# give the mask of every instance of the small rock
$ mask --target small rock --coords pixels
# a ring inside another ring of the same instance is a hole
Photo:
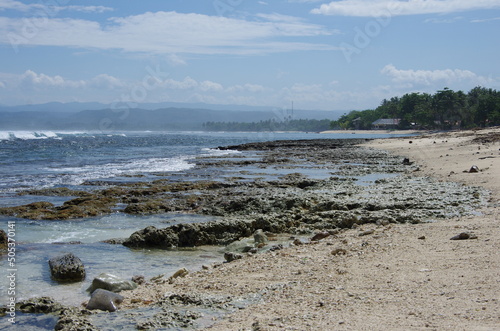
[[[268,238],[261,228],[255,231],[253,235],[254,236],[255,246],[257,246],[262,243],[266,244],[268,242]]]
[[[376,231],[373,230],[367,230],[365,231],[361,232],[360,231],[359,236],[364,236],[372,234]]]
[[[345,255],[347,254],[347,250],[342,248],[337,248],[333,250],[332,250],[331,254],[334,255]]]
[[[88,303],[86,307],[88,310],[92,310],[97,309],[106,311],[113,312],[117,310],[117,306],[123,301],[124,297],[120,295],[113,292],[102,289],[96,289],[92,294],[91,298]]]
[[[411,162],[409,158],[404,158],[403,161],[403,163],[401,164],[406,165],[411,165],[414,163],[412,162]]]
[[[424,240],[427,238],[425,236],[421,236],[417,238],[420,240]]]
[[[224,257],[227,262],[231,262],[238,259],[242,259],[244,257],[240,254],[239,254],[232,252],[226,252],[225,254],[224,252]]]
[[[102,273],[94,279],[91,285],[87,290],[91,293],[98,289],[104,289],[113,292],[119,292],[125,290],[131,290],[136,289],[138,285],[134,282],[129,280],[124,280],[114,275],[106,273]]]
[[[184,277],[188,275],[189,273],[189,272],[186,268],[182,268],[177,271],[170,277],[169,276],[168,282],[171,284],[173,284],[176,278]]]
[[[145,283],[145,277],[142,275],[136,275],[132,277],[132,281],[137,284],[140,285],[144,283]]]
[[[450,238],[450,240],[462,240],[473,239],[477,239],[477,237],[476,235],[465,232],[463,232]]]
[[[298,246],[305,244],[301,241],[303,240],[301,240],[297,238],[297,240],[296,238],[293,242],[293,245]]]
[[[471,173],[478,173],[480,171],[478,167],[475,165],[473,165],[469,170],[468,172]]]
[[[328,232],[322,232],[315,234],[311,239],[311,241],[317,241],[321,240],[330,236],[330,233]]]
[[[279,245],[273,245],[270,249],[270,251],[274,251],[283,249],[283,245],[281,244],[277,244]]]

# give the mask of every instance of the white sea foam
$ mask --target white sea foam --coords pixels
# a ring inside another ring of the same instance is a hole
[[[87,180],[118,177],[125,175],[131,175],[143,173],[156,173],[182,171],[194,167],[194,164],[188,162],[188,157],[179,156],[170,158],[160,158],[140,159],[122,163],[110,163],[102,165],[90,165],[81,167],[49,168],[44,169],[53,172],[62,173],[54,177],[51,185],[78,185]]]
[[[58,134],[52,131],[0,131],[0,140],[22,139],[23,140],[42,139],[53,138],[57,138]]]
[[[203,152],[202,156],[221,156],[235,154],[239,154],[242,152],[235,150],[223,150],[208,148],[203,148],[202,151]]]

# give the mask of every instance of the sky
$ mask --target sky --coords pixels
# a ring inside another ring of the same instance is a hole
[[[500,89],[500,0],[345,0],[329,1],[307,0],[154,0],[134,1],[112,0],[0,0],[0,105],[36,104],[50,102],[83,102],[122,103],[133,107],[143,102],[194,102],[262,106],[286,109],[293,104],[296,109],[323,110],[353,110],[374,109],[384,99],[412,92],[434,93],[444,87],[466,91],[478,86]]]

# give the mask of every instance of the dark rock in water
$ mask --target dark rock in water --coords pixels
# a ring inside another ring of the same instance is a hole
[[[59,312],[65,308],[53,299],[49,297],[38,297],[34,298],[28,299],[18,303],[16,308],[23,313],[42,314],[54,313]]]
[[[80,311],[76,311],[73,309],[67,309],[62,311],[56,325],[55,324],[54,330],[59,331],[72,331],[76,330],[81,331],[93,331],[97,330],[97,329],[86,316],[81,315]]]
[[[92,294],[90,299],[86,307],[87,309],[92,310],[97,309],[105,311],[113,312],[117,310],[117,306],[123,302],[124,297],[116,293],[102,289],[96,289]]]
[[[91,285],[87,290],[91,293],[98,289],[104,289],[113,292],[119,292],[125,290],[132,290],[138,287],[134,281],[124,280],[114,275],[106,273],[102,273],[94,279]]]
[[[224,257],[227,262],[231,262],[235,260],[243,258],[244,257],[240,254],[235,253],[231,252],[226,252],[224,255]]]
[[[124,243],[126,239],[122,238],[111,238],[113,239],[109,239],[101,241],[103,243],[105,243],[115,245],[120,245]]]
[[[108,214],[112,211],[112,207],[116,204],[117,200],[114,198],[105,197],[103,196],[93,195],[78,198],[64,202],[63,206],[56,206],[49,202],[37,202],[25,205],[14,207],[6,207],[0,208],[0,214],[23,218],[39,220],[39,219],[50,220],[60,220],[92,217],[104,214]]]
[[[80,281],[84,280],[86,275],[84,266],[81,260],[72,253],[67,253],[67,254],[55,257],[50,259],[48,263],[50,268],[52,278],[58,281],[64,281],[73,282]]]
[[[321,232],[314,235],[311,239],[311,241],[318,241],[330,236],[330,233],[325,231],[326,232]]]
[[[473,239],[477,239],[477,237],[476,235],[464,232],[450,238],[450,240],[462,240]]]
[[[205,223],[189,224],[178,224],[165,228],[161,229],[151,226],[133,233],[123,244],[128,247],[156,247],[160,248],[183,247],[191,247],[205,245],[226,245],[243,237],[251,236],[255,229],[254,225],[250,222],[237,220],[230,220],[228,221],[213,221]]]
[[[8,242],[8,238],[6,232],[4,230],[0,230],[0,254],[3,251],[7,250]]]

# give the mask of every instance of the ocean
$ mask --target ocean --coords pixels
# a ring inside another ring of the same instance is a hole
[[[82,190],[92,190],[99,181],[120,182],[147,181],[173,177],[182,174],[184,179],[189,178],[196,157],[239,153],[235,151],[221,151],[216,147],[262,141],[298,139],[339,138],[364,138],[385,137],[384,135],[295,133],[268,132],[264,133],[151,132],[59,132],[5,131],[0,133],[0,207],[16,206],[45,200],[60,206],[71,197],[52,197],[33,195],[19,195],[23,190],[59,187]],[[130,249],[121,245],[104,244],[100,241],[112,238],[125,238],[134,232],[149,225],[164,227],[180,222],[204,222],[213,218],[197,215],[170,214],[147,216],[135,216],[124,214],[118,210],[112,214],[94,218],[59,221],[31,220],[0,216],[0,228],[7,232],[9,224],[14,224],[16,245],[15,260],[16,277],[15,296],[17,301],[38,296],[49,296],[67,305],[79,305],[89,297],[86,291],[93,278],[103,272],[109,272],[126,279],[136,275],[143,275],[147,278],[162,274],[171,274],[183,266],[192,271],[199,270],[203,264],[223,261],[223,252],[220,247],[209,247],[172,251],[148,249]],[[51,279],[48,264],[49,258],[71,251],[82,260],[86,266],[87,278],[83,283],[59,284]],[[0,273],[0,305],[7,305],[9,285],[8,254],[0,255],[2,266]],[[67,242],[82,242],[76,245]]]

